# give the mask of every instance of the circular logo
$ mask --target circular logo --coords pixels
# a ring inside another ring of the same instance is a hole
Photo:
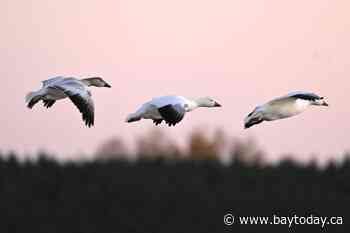
[[[232,226],[234,223],[234,216],[232,214],[228,214],[224,216],[224,221],[225,225],[230,226]]]

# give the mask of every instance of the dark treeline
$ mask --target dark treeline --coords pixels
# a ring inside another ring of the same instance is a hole
[[[346,232],[346,226],[350,221],[349,211],[350,197],[350,161],[346,160],[340,165],[330,164],[321,170],[312,164],[302,166],[287,160],[275,166],[261,166],[237,161],[226,167],[214,160],[146,160],[134,162],[107,160],[88,162],[73,162],[59,163],[41,156],[36,162],[18,162],[14,156],[0,156],[0,232],[32,232],[39,233],[72,232],[76,233],[117,232],[133,232],[146,233],[165,232],[169,233],[188,232],[289,232],[289,226],[266,226],[256,225],[244,226],[237,223],[229,227],[224,225],[224,214],[231,213],[237,216],[309,216],[343,216],[343,225],[338,226],[328,225],[322,230],[321,226],[293,226],[297,232]]]
[[[228,163],[238,160],[245,163],[256,163],[263,165],[266,161],[264,152],[259,148],[257,143],[252,139],[245,139],[231,138],[222,129],[217,129],[210,134],[206,129],[200,128],[196,128],[186,137],[184,145],[179,146],[177,141],[159,129],[153,129],[138,137],[133,143],[136,150],[131,152],[129,147],[126,145],[121,137],[113,137],[101,143],[94,155],[96,159],[100,160],[109,159],[145,159],[149,160],[158,159],[187,160],[219,160]]]

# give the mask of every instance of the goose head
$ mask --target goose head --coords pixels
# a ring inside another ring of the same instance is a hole
[[[216,101],[209,97],[202,97],[195,100],[195,101],[199,108],[200,107],[209,107],[207,108],[214,107],[221,107],[221,105]]]
[[[316,100],[311,101],[311,105],[320,106],[328,106],[330,105],[326,102],[324,97],[320,97],[319,99],[314,99]]]
[[[90,77],[92,78],[87,78],[82,80],[82,82],[84,82],[87,86],[104,87],[111,88],[111,86],[105,81],[100,77]]]

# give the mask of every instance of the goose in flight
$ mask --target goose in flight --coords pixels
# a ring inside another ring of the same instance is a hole
[[[142,119],[152,119],[154,124],[157,125],[161,124],[163,121],[170,126],[174,126],[181,121],[184,117],[186,112],[189,112],[199,107],[221,107],[221,105],[209,97],[205,97],[192,99],[181,96],[164,96],[160,97],[154,98],[151,101],[147,102],[140,107],[136,112],[131,114],[127,117],[126,122],[131,122],[138,121]]]
[[[59,76],[43,81],[43,85],[41,89],[37,91],[31,92],[25,98],[28,108],[32,109],[41,99],[45,107],[48,108],[52,107],[56,101],[68,97],[79,110],[86,125],[90,127],[94,125],[94,105],[90,90],[89,89],[90,86],[101,87],[106,87],[110,88],[111,86],[107,83],[100,77],[95,77],[83,79],[78,79],[71,77],[65,77]]]
[[[321,97],[313,93],[307,92],[293,92],[285,96],[274,99],[262,105],[257,107],[245,118],[244,125],[246,129],[251,127],[264,121],[271,121],[291,117],[299,114],[306,110],[310,106],[328,106],[327,102],[324,99],[324,97]]]

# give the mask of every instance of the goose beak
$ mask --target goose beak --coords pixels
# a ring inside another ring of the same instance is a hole
[[[328,107],[330,105],[326,102],[325,102],[321,105]]]
[[[215,102],[214,107],[222,107],[222,105],[217,102]]]
[[[111,88],[111,87],[112,86],[107,83],[105,83],[104,87]]]

